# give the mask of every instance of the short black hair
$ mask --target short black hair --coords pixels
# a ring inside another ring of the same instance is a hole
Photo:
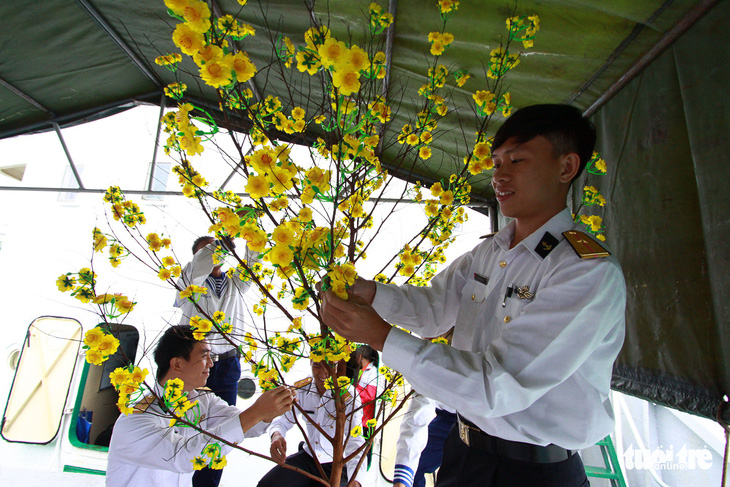
[[[166,329],[159,341],[154,352],[154,360],[157,366],[157,373],[156,375],[158,382],[169,372],[171,358],[181,357],[186,360],[190,360],[190,355],[195,345],[198,341],[194,337],[192,328],[188,325],[176,325]]]
[[[192,249],[192,253],[194,254],[201,248],[205,245],[208,245],[202,243],[208,239],[212,240],[216,240],[211,236],[200,236],[193,242]]]
[[[370,346],[363,344],[356,349],[355,354],[358,358],[364,358],[373,364],[377,369],[379,366],[379,355],[377,351]]]
[[[518,110],[504,122],[495,135],[491,147],[492,152],[497,149],[510,139],[515,138],[517,143],[525,143],[537,136],[544,136],[553,146],[556,157],[575,152],[580,157],[580,165],[574,179],[580,175],[592,157],[596,141],[596,131],[594,125],[588,119],[584,118],[580,110],[572,106],[563,104],[541,104],[524,107]]]

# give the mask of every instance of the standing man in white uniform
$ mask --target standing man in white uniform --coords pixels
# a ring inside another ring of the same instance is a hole
[[[625,284],[619,263],[577,227],[566,204],[569,186],[591,158],[595,142],[595,130],[576,108],[565,105],[534,105],[519,110],[498,129],[491,148],[495,169],[491,180],[503,215],[514,219],[499,232],[456,260],[433,279],[430,287],[395,286],[359,280],[350,291],[350,301],[342,301],[330,291],[323,293],[324,321],[344,337],[383,350],[383,362],[402,373],[417,391],[457,410],[460,419],[446,442],[437,486],[548,486],[573,487],[589,485],[578,450],[592,445],[613,431],[614,417],[609,398],[612,365],[621,348],[625,330]],[[455,325],[453,346],[429,343],[392,326],[384,320],[398,324],[422,336],[435,336]]]
[[[153,395],[148,395],[135,406],[132,414],[120,416],[115,424],[109,449],[106,482],[107,487],[131,487],[144,486],[167,487],[191,487],[193,474],[193,458],[204,456],[200,453],[209,444],[218,441],[190,427],[169,426],[171,416]],[[290,410],[293,399],[292,391],[282,387],[263,393],[253,405],[244,411],[229,405],[208,391],[198,390],[205,385],[212,364],[210,348],[206,342],[195,340],[190,326],[175,326],[167,329],[158,343],[154,356],[158,368],[156,377],[155,392],[158,397],[163,397],[166,381],[173,379],[181,379],[190,402],[198,401],[200,416],[200,427],[214,435],[234,443],[240,443],[244,438],[260,436],[272,419]],[[232,447],[222,444],[222,453],[226,454]],[[192,410],[186,417],[193,417]]]
[[[217,246],[224,246],[229,250],[236,248],[232,240],[218,241],[208,235],[196,239],[193,245],[193,260],[185,266],[178,283],[183,290],[190,284],[207,288],[207,293],[202,295],[196,304],[211,318],[216,311],[222,311],[234,330],[230,333],[234,336],[243,336],[243,326],[246,309],[244,294],[250,286],[250,281],[242,281],[237,273],[231,278],[222,270],[222,266],[214,263],[214,254]],[[215,362],[211,370],[206,386],[222,399],[232,406],[236,404],[238,382],[241,376],[240,354],[237,349],[219,334],[209,333],[208,339]],[[223,471],[206,468],[196,472],[194,478],[194,487],[217,487]],[[174,306],[181,308],[182,314],[180,325],[187,325],[194,316],[205,318],[190,299],[180,297],[178,292]],[[247,250],[247,260],[252,263]]]

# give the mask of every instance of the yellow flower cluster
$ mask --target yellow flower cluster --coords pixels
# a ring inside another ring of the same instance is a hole
[[[607,166],[605,160],[601,158],[599,153],[594,151],[591,160],[587,162],[586,168],[586,172],[596,175],[605,175],[607,171]]]
[[[213,323],[209,320],[196,315],[190,319],[190,325],[193,331],[193,335],[196,340],[203,340],[207,334],[207,333],[211,331],[213,327]]]
[[[117,406],[120,412],[127,415],[133,413],[133,408],[129,406],[132,401],[132,395],[139,391],[140,386],[144,381],[148,373],[148,369],[142,369],[132,364],[123,367],[119,367],[109,374],[111,383],[119,393],[119,397],[117,402]]]
[[[299,310],[305,310],[309,305],[310,299],[309,295],[307,291],[304,287],[298,287],[294,292],[292,299],[292,305],[294,309]]]
[[[469,172],[474,175],[477,175],[494,167],[491,157],[491,142],[480,136],[477,139],[472,152],[471,157],[467,156],[464,159],[464,163],[467,164]]]
[[[416,272],[416,268],[423,262],[423,255],[418,251],[413,251],[408,243],[401,252],[400,257],[400,274],[404,276],[412,276]]]
[[[369,78],[380,78],[383,72],[384,55],[376,54],[377,64],[375,59],[371,62],[367,52],[356,45],[349,46],[333,37],[326,26],[310,28],[305,34],[305,46],[299,49],[296,56],[298,70],[313,75],[323,68],[330,73],[332,86],[338,95],[349,96],[359,91],[361,87],[360,77],[364,75]],[[389,14],[381,14],[381,19],[387,19]]]
[[[198,298],[199,300],[199,295],[207,294],[207,288],[203,286],[189,285],[184,290],[180,291],[179,295],[181,299],[189,299],[196,302]]]
[[[447,68],[444,65],[440,64],[428,69],[427,73],[429,80],[429,85],[433,91],[434,88],[442,88],[445,84],[447,77],[449,73]]]
[[[172,241],[168,238],[162,238],[156,233],[151,233],[147,235],[146,240],[148,244],[150,250],[154,252],[159,252],[162,247],[169,249]]]
[[[605,206],[606,202],[605,198],[602,196],[597,188],[593,186],[585,186],[582,198],[582,203],[589,206],[594,205]]]
[[[292,42],[290,38],[285,36],[281,36],[278,43],[277,48],[277,54],[279,58],[285,63],[285,68],[290,68],[294,59],[296,55],[296,49]]]
[[[190,112],[194,109],[193,105],[188,103],[178,104],[178,112],[169,112],[162,117],[161,121],[164,126],[163,131],[168,134],[164,147],[165,154],[169,154],[172,149],[180,152],[184,151],[190,156],[202,153],[204,149],[201,144],[201,137],[197,134],[202,133],[198,129],[190,120]],[[179,176],[180,184],[183,185],[183,192],[186,196],[191,197],[194,187],[190,185],[195,175],[191,168],[183,168],[176,166],[174,170]],[[198,186],[203,186],[206,184],[198,184]]]
[[[185,418],[185,420],[197,424],[199,421],[198,401],[190,402],[187,397],[187,392],[184,392],[184,382],[178,378],[167,380],[165,385],[165,389],[162,400],[167,409],[172,416],[169,425],[170,427],[174,426],[179,418]],[[192,409],[194,413],[192,418],[188,418],[187,412]]]
[[[533,47],[534,41],[536,34],[540,27],[540,18],[536,15],[529,16],[513,17],[507,19],[506,22],[510,40],[513,40],[522,42],[525,49]]]
[[[106,293],[104,294],[96,295],[92,300],[94,304],[102,305],[105,310],[105,315],[112,317],[117,317],[120,315],[115,315],[111,309],[107,309],[105,305],[109,304],[113,307],[117,309],[120,314],[126,314],[132,311],[136,303],[132,301],[126,296],[120,293],[110,294]]]
[[[509,70],[514,68],[519,64],[520,60],[519,61],[520,54],[510,54],[507,50],[502,47],[494,48],[490,53],[490,58],[488,66],[487,76],[492,79],[499,79],[505,75]]]
[[[326,279],[328,287],[331,288],[335,295],[344,300],[348,300],[347,288],[353,285],[357,277],[357,273],[354,265],[350,263],[346,263],[344,264],[333,264],[328,270]]]
[[[241,40],[246,37],[255,35],[255,31],[251,25],[239,23],[232,15],[226,15],[219,18],[217,24],[218,29],[223,36],[228,36],[236,40]]]
[[[208,184],[204,177],[192,167],[188,161],[183,161],[181,164],[173,167],[173,171],[178,175],[178,181],[182,188],[183,195],[189,198],[196,198],[203,195],[203,190]]]
[[[194,109],[193,105],[186,103],[179,106],[178,111],[175,116],[177,133],[171,134],[171,138],[174,134],[176,142],[179,144],[180,150],[184,150],[188,156],[193,156],[202,153],[204,149],[201,143],[202,138],[198,135],[199,131],[197,127],[190,122],[190,117],[189,113]],[[198,187],[202,187],[207,184],[202,181],[195,181],[195,175],[187,182],[191,182]]]
[[[270,367],[262,362],[252,364],[252,372],[259,380],[259,385],[263,391],[271,390],[276,387],[280,380],[279,372],[274,367]]]
[[[601,229],[602,225],[602,218],[597,215],[590,215],[592,216],[585,215],[581,215],[580,218],[581,223],[585,224],[588,230],[592,233],[600,240],[605,240],[605,236],[598,233]]]
[[[120,258],[123,254],[128,253],[124,247],[115,240],[113,242],[109,247],[109,261],[112,266],[116,268],[121,262]],[[93,247],[95,252],[103,252],[109,242],[106,235],[102,233],[100,229],[95,227],[93,230]],[[62,291],[68,290],[60,287],[58,288]]]
[[[472,96],[475,102],[478,109],[479,113],[489,116],[496,110],[497,104],[495,99],[496,95],[490,91],[486,90],[479,90]]]
[[[460,2],[456,0],[438,0],[439,8],[442,15],[449,14],[457,10]]]
[[[458,87],[462,87],[471,76],[466,70],[459,70],[453,73]]]
[[[252,198],[259,199],[266,197],[271,194],[280,195],[294,186],[293,178],[297,175],[298,169],[289,158],[290,149],[283,146],[274,148],[264,147],[245,158],[247,164],[255,170],[249,177],[245,188]]]
[[[227,465],[227,461],[225,455],[222,455],[222,449],[220,443],[212,443],[205,446],[202,451],[200,456],[196,456],[191,460],[194,470],[199,470],[203,468],[208,467],[215,470],[219,470],[223,468]]]
[[[95,227],[93,230],[93,246],[94,252],[98,252],[102,251],[105,247],[107,243],[107,239],[105,235],[101,231],[101,230]]]
[[[156,57],[154,61],[158,65],[167,67],[170,66],[174,66],[178,63],[182,61],[182,56],[178,53],[170,53],[172,54],[163,55]]]
[[[430,51],[432,55],[437,56],[441,55],[448,46],[453,42],[454,38],[453,34],[446,32],[441,33],[439,32],[430,32],[428,36],[428,40],[431,44]]]
[[[121,221],[128,227],[133,228],[138,224],[146,224],[146,218],[138,205],[128,200],[126,200],[119,187],[115,186],[110,186],[105,194],[104,201],[112,204],[112,215],[116,221]]]
[[[302,342],[300,338],[290,338],[282,336],[278,333],[276,333],[275,336],[268,340],[273,348],[277,349],[280,353],[287,354],[293,354],[299,351],[300,346]]]
[[[334,363],[343,360],[349,360],[352,351],[352,347],[349,341],[334,333],[334,336],[327,336],[317,335],[309,337],[308,342],[310,346],[310,359],[315,362],[319,362],[324,361],[328,363]]]
[[[59,276],[56,282],[59,291],[64,292],[71,291],[72,296],[84,303],[89,303],[95,296],[94,288],[97,275],[88,268],[81,268],[78,273],[69,273]],[[78,275],[78,280],[73,276]]]
[[[173,278],[178,278],[181,274],[181,267],[175,260],[172,256],[165,256],[160,261],[162,265],[159,267],[158,276],[162,280],[167,280]]]
[[[100,327],[96,327],[86,332],[84,339],[84,348],[86,351],[86,359],[88,363],[95,365],[99,365],[105,361],[118,350],[119,340],[104,328]]]
[[[175,82],[176,83],[171,83],[166,86],[163,91],[164,91],[165,95],[176,100],[182,100],[184,94],[187,89],[187,85],[183,83]]]
[[[177,25],[173,34],[173,42],[185,54],[191,56],[199,68],[200,78],[207,84],[215,88],[230,88],[236,83],[242,83],[251,79],[257,71],[256,67],[251,61],[247,53],[243,51],[229,52],[227,37],[238,40],[255,35],[255,31],[249,24],[240,24],[230,15],[221,16],[216,22],[211,22],[211,12],[206,2],[199,0],[164,0],[173,15],[185,21]]]
[[[383,11],[382,7],[376,3],[372,3],[369,5],[370,25],[371,34],[376,35],[381,33],[392,24],[393,18],[391,14]]]
[[[329,170],[324,170],[318,167],[313,167],[306,172],[305,175],[301,199],[303,204],[311,204],[316,196],[328,193],[331,188],[330,181],[332,172]]]
[[[338,389],[346,389],[351,383],[351,379],[345,376],[341,376],[337,378],[337,385]],[[327,377],[324,382],[325,389],[330,390],[334,390],[334,382],[332,377]]]

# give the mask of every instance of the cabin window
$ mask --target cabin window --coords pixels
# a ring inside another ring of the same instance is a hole
[[[155,165],[153,180],[151,185],[149,185],[149,176],[152,172],[151,169],[152,163],[150,163],[150,170],[147,177],[147,183],[152,191],[166,191],[169,178],[171,164],[168,162],[161,162],[157,161]],[[163,195],[155,194],[145,194],[142,199],[149,200],[163,201]]]
[[[78,189],[80,186],[75,174],[70,166],[66,166],[61,184],[62,188]],[[79,193],[73,192],[58,192],[58,201],[64,203],[72,203],[76,201],[77,195]],[[76,167],[76,171],[80,178],[83,173],[85,167],[82,165]]]
[[[3,414],[1,433],[3,438],[10,442],[41,444],[50,443],[56,436],[59,429],[82,339],[82,326],[77,320],[69,318],[44,316],[36,319],[29,326],[17,366],[7,403]]]
[[[139,338],[139,333],[136,328],[130,325],[104,325],[120,340],[120,346],[116,353],[99,366],[85,363],[76,398],[69,434],[71,442],[74,446],[99,450],[107,450],[110,440],[113,426],[120,413],[116,405],[118,397],[118,393],[112,385],[108,375],[117,368],[135,360]]]

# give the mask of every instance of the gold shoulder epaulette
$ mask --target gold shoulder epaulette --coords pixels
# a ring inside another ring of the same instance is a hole
[[[211,392],[213,391],[209,388],[205,386],[203,386],[195,389],[196,391]]]
[[[582,232],[574,230],[570,230],[562,233],[580,258],[585,259],[601,258],[610,256],[610,252],[608,251],[592,238]]]
[[[341,396],[345,402],[346,402],[350,401],[352,396],[351,395],[349,392],[345,391],[344,391]]]
[[[142,413],[146,411],[155,401],[154,395],[148,395],[141,400],[133,406],[133,413]]]
[[[296,381],[293,385],[294,388],[299,389],[300,389],[312,383],[313,379],[312,377],[307,377],[307,378]]]

